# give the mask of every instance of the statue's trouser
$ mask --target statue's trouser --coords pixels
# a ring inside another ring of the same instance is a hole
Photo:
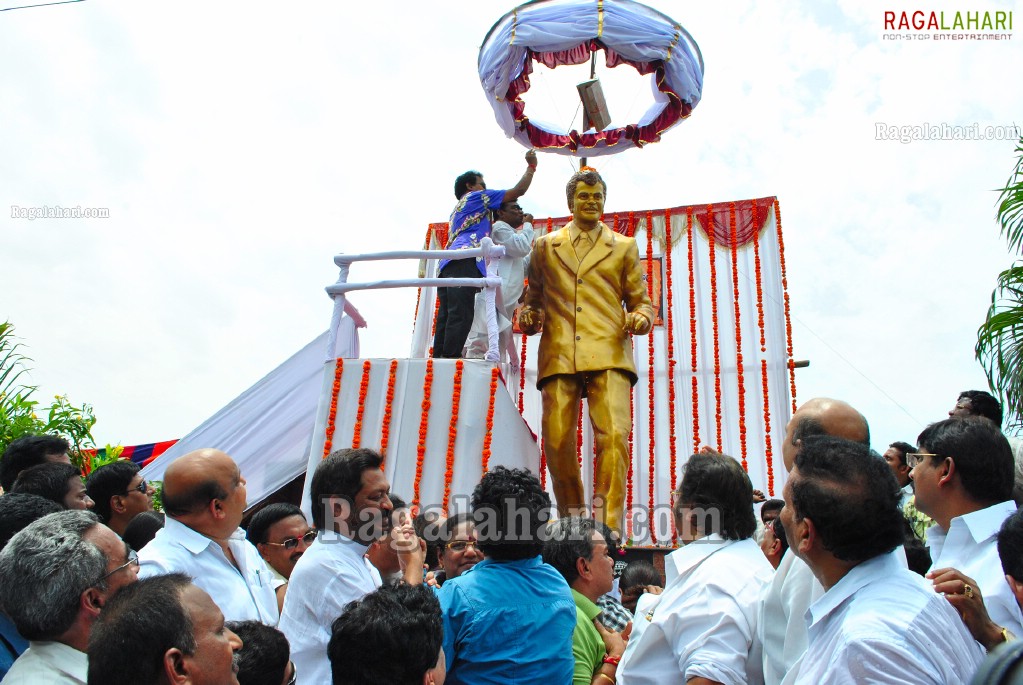
[[[629,375],[616,369],[570,375],[555,375],[545,380],[541,388],[543,412],[542,425],[545,454],[560,515],[586,515],[586,496],[584,492],[577,452],[577,431],[580,401],[584,389],[588,404],[597,455],[594,483],[593,516],[621,533],[624,512],[626,480],[630,460],[628,439],[632,426],[630,405],[631,399],[631,384]]]

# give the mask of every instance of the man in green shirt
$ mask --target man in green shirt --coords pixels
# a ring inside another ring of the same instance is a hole
[[[605,538],[592,519],[569,517],[551,523],[543,551],[543,561],[558,570],[570,585],[576,606],[577,621],[573,636],[573,654],[575,661],[572,685],[591,685],[614,683],[618,663],[625,649],[625,639],[622,634],[606,630],[596,619],[601,610],[596,604],[597,599],[612,589],[614,563],[607,546]],[[629,625],[624,635],[632,631]]]

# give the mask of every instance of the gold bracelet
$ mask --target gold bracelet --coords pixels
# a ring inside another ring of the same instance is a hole
[[[597,670],[596,675],[600,676],[608,680],[610,683],[615,684],[616,680],[612,678],[603,672],[598,671]]]
[[[1006,627],[1001,628],[1001,635],[1003,639],[1003,642],[1007,643],[1016,638],[1010,633]]]

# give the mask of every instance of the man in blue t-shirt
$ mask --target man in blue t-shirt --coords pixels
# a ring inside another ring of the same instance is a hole
[[[513,188],[506,190],[487,190],[481,173],[469,171],[456,178],[454,192],[459,201],[451,215],[447,249],[468,249],[478,247],[483,238],[489,235],[491,227],[491,212],[497,210],[505,202],[513,202],[525,194],[531,183],[537,162],[535,150],[526,152],[527,170]],[[460,358],[473,321],[475,296],[478,289],[470,287],[439,287],[438,291],[439,305],[433,347],[433,358]],[[473,259],[440,260],[439,278],[478,278],[485,275],[485,265],[482,258]]]

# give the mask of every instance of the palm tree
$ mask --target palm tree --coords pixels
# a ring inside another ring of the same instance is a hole
[[[975,352],[985,371],[991,389],[1002,401],[1009,424],[1017,427],[1023,424],[1023,262],[1017,261],[1008,269],[999,274],[985,322],[979,328]],[[1000,195],[997,215],[1001,234],[1006,238],[1009,248],[1019,254],[1023,251],[1023,137],[1014,149],[1018,157],[1015,167]]]

